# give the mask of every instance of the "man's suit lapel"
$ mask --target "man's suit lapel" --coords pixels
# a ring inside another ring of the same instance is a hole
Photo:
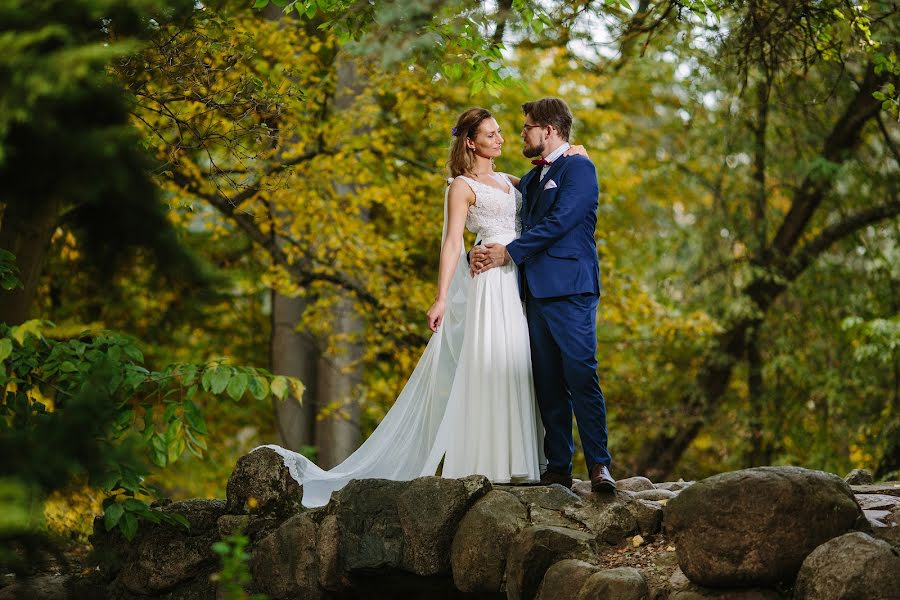
[[[540,167],[535,167],[524,176],[521,180],[519,186],[523,199],[523,215],[529,215],[532,209],[533,204],[536,202],[536,198],[533,198],[529,187],[540,175]]]
[[[567,157],[561,156],[552,162],[549,168],[546,176],[539,181],[537,189],[534,194],[534,197],[529,199],[529,203],[528,208],[530,217],[532,217],[532,222],[536,222],[543,215],[536,209],[540,204],[541,195],[543,194],[543,187],[559,170]]]

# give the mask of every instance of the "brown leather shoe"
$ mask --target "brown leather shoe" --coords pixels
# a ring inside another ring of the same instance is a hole
[[[540,481],[542,485],[558,484],[569,489],[571,489],[573,482],[571,475],[565,475],[553,471],[547,470],[541,476]]]
[[[591,482],[591,490],[595,492],[614,493],[616,489],[616,483],[611,475],[607,466],[601,464],[597,464],[592,468],[590,476]]]

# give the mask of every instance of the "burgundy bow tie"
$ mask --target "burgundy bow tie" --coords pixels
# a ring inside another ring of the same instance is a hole
[[[534,165],[546,166],[552,164],[552,162],[542,158],[540,159],[535,159],[530,162]]]

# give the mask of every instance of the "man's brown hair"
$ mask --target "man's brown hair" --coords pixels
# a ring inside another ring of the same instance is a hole
[[[553,97],[550,97],[526,103],[522,105],[523,114],[532,118],[536,124],[544,126],[550,125],[556,129],[563,140],[568,141],[573,120],[573,115],[567,104],[561,99]]]
[[[567,104],[558,98],[542,98],[533,102],[527,102],[522,105],[522,113],[532,118],[537,125],[552,125],[562,139],[569,141],[569,133],[572,129],[572,112]]]

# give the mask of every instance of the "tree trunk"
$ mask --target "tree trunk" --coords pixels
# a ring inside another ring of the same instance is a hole
[[[0,321],[12,325],[19,324],[28,319],[48,250],[53,232],[57,225],[61,208],[61,201],[55,199],[38,201],[33,203],[15,202],[6,205],[0,227],[0,247],[14,254],[23,288],[9,291],[0,291]]]
[[[302,447],[314,445],[314,427],[319,353],[314,340],[308,335],[296,331],[296,327],[302,316],[305,306],[305,300],[301,298],[289,298],[272,289],[272,325],[270,345],[270,365],[273,373],[296,377],[305,384],[304,399],[289,397],[284,400],[273,399],[274,414],[281,445],[295,451],[300,451]]]
[[[317,396],[316,444],[318,448],[317,464],[326,469],[336,466],[354,451],[360,445],[360,404],[357,390],[362,374],[358,363],[363,351],[360,343],[348,341],[341,345],[339,356],[322,356],[319,362],[319,385]],[[345,299],[337,304],[334,309],[335,318],[333,325],[335,334],[355,336],[361,332],[364,326],[363,318],[355,311],[352,299]]]
[[[363,376],[360,362],[362,348],[359,341],[365,328],[365,322],[355,309],[353,297],[345,297],[334,306],[333,335],[346,340],[336,356],[323,356],[319,363],[318,410],[316,428],[316,440],[318,448],[318,464],[324,468],[329,468],[341,462],[359,446],[361,434],[359,421],[360,407],[356,390]],[[336,60],[336,83],[334,109],[336,115],[351,108],[362,93],[364,83],[353,58],[341,51]],[[341,197],[358,193],[357,186],[335,182],[335,189]],[[365,128],[355,128],[351,135],[365,135]],[[360,219],[367,219],[368,215],[362,214]]]

